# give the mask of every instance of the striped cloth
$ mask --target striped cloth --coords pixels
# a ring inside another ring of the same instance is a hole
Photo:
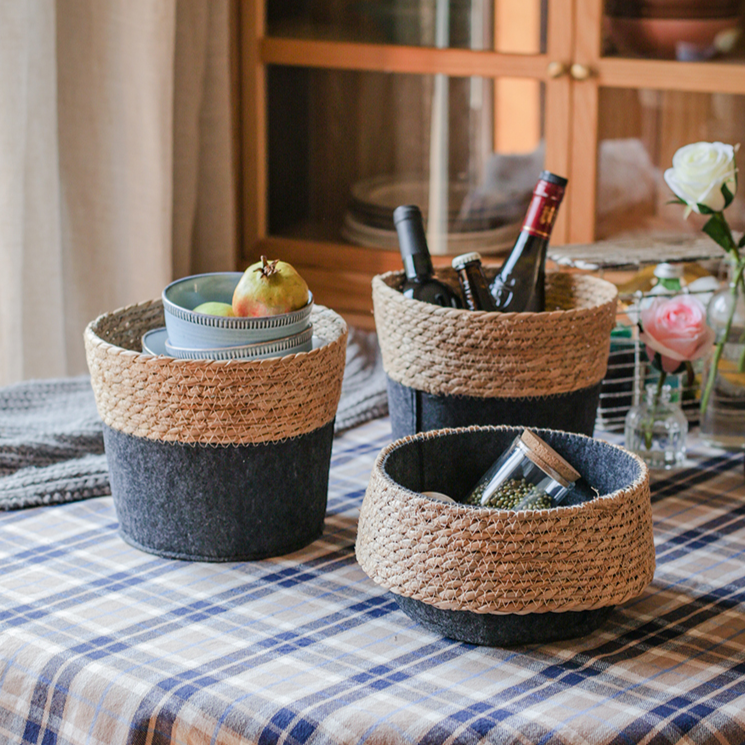
[[[481,648],[442,638],[416,625],[359,569],[354,557],[356,519],[374,458],[390,437],[389,422],[383,418],[351,430],[335,440],[325,535],[309,547],[290,556],[255,563],[209,564],[166,560],[137,551],[119,539],[111,497],[0,513],[0,742],[44,745],[181,744],[331,745],[367,742],[377,745],[503,743],[745,743],[745,492],[742,459],[695,446],[686,468],[654,478],[653,495],[658,566],[654,582],[641,597],[616,610],[602,628],[584,639],[515,649]]]

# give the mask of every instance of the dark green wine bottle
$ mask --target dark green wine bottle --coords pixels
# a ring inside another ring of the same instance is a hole
[[[393,216],[399,240],[399,245],[406,276],[402,289],[404,296],[445,307],[462,308],[462,302],[457,293],[446,284],[435,278],[434,270],[428,248],[420,209],[414,205],[401,205],[394,210]]]

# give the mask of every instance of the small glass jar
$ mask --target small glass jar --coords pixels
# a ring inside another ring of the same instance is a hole
[[[580,475],[569,463],[540,438],[526,429],[495,462],[478,482],[464,502],[468,504],[511,510],[534,509],[547,509],[557,506],[571,490]]]
[[[680,466],[684,463],[688,422],[679,403],[671,400],[672,390],[670,385],[665,384],[660,387],[656,382],[646,385],[646,400],[629,410],[625,422],[625,448],[639,455],[651,469],[668,469]]]

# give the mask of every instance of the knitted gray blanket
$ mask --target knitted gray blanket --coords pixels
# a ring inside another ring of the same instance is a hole
[[[0,389],[0,509],[5,510],[63,503],[110,494],[107,464],[103,445],[102,424],[97,412],[89,377],[85,375],[61,379],[28,381]],[[336,434],[364,422],[387,414],[386,380],[375,333],[350,328],[345,373],[335,425]]]

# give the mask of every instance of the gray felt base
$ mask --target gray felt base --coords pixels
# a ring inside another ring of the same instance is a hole
[[[171,558],[204,561],[231,561],[254,560],[286,554],[306,546],[322,534],[326,508],[330,462],[334,425],[333,421],[318,430],[286,441],[253,445],[217,446],[160,442],[121,433],[104,425],[104,441],[110,472],[111,489],[122,536],[128,543],[150,553]]]
[[[483,646],[506,647],[537,643],[546,643],[579,637],[589,634],[601,626],[613,610],[612,606],[596,610],[537,613],[521,615],[514,614],[496,615],[482,614],[466,611],[439,609],[417,600],[389,593],[404,613],[430,631],[452,639]]]
[[[477,482],[497,458],[522,431],[523,427],[508,427],[504,429],[450,430],[430,438],[415,438],[392,450],[382,462],[382,471],[396,483],[414,492],[435,491],[450,495],[455,501],[463,502]],[[506,646],[553,641],[580,636],[591,632],[605,621],[612,607],[589,611],[575,611],[501,615],[479,614],[468,611],[449,611],[438,609],[416,600],[395,595],[395,599],[404,612],[427,628],[448,637],[471,643],[493,646]],[[578,470],[581,477],[565,499],[563,505],[577,505],[628,486],[640,476],[641,466],[633,456],[602,441],[535,427],[536,433]],[[474,506],[474,510],[491,509]]]
[[[402,385],[388,378],[387,383],[389,408],[393,440],[422,432],[475,425],[497,425],[541,427],[588,435],[593,435],[601,384],[568,393],[538,398],[483,398],[464,396],[434,395]]]

